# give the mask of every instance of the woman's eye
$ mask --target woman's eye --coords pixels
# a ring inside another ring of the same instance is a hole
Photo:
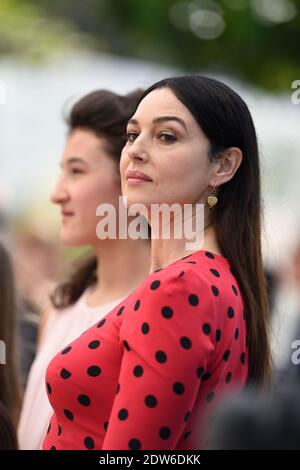
[[[168,133],[164,132],[159,135],[160,140],[167,143],[172,143],[176,141],[177,140],[175,135]]]
[[[83,173],[83,171],[81,169],[77,168],[72,168],[70,171],[72,175],[84,174]]]
[[[134,142],[138,136],[139,135],[135,132],[127,132],[126,136],[126,140],[129,142]]]

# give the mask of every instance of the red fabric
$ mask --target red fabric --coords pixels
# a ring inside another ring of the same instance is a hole
[[[227,259],[201,250],[150,275],[131,295],[115,308],[100,322],[89,329],[81,336],[53,358],[48,367],[46,375],[47,391],[54,412],[42,449],[139,449],[144,450],[165,449],[198,449],[202,446],[201,424],[205,415],[227,390],[243,388],[247,376],[246,329],[241,294]]]

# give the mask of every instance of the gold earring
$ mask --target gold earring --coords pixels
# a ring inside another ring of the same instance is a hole
[[[210,208],[212,208],[217,204],[218,200],[217,196],[216,195],[216,190],[217,189],[213,188],[210,195],[208,196],[207,201],[208,204]]]

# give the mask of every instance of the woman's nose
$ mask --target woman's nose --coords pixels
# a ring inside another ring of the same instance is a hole
[[[50,199],[52,203],[59,204],[66,201],[68,198],[69,197],[66,188],[64,188],[60,182],[58,182],[55,187],[51,194]]]
[[[145,143],[142,143],[139,138],[138,139],[134,141],[128,149],[128,156],[133,160],[143,161],[147,161],[148,157],[148,152]]]

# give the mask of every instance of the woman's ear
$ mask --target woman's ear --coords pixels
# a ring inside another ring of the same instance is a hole
[[[243,155],[241,150],[236,147],[230,147],[223,152],[215,163],[215,169],[213,177],[210,183],[211,186],[216,187],[221,185],[231,180],[240,166],[242,162]]]

